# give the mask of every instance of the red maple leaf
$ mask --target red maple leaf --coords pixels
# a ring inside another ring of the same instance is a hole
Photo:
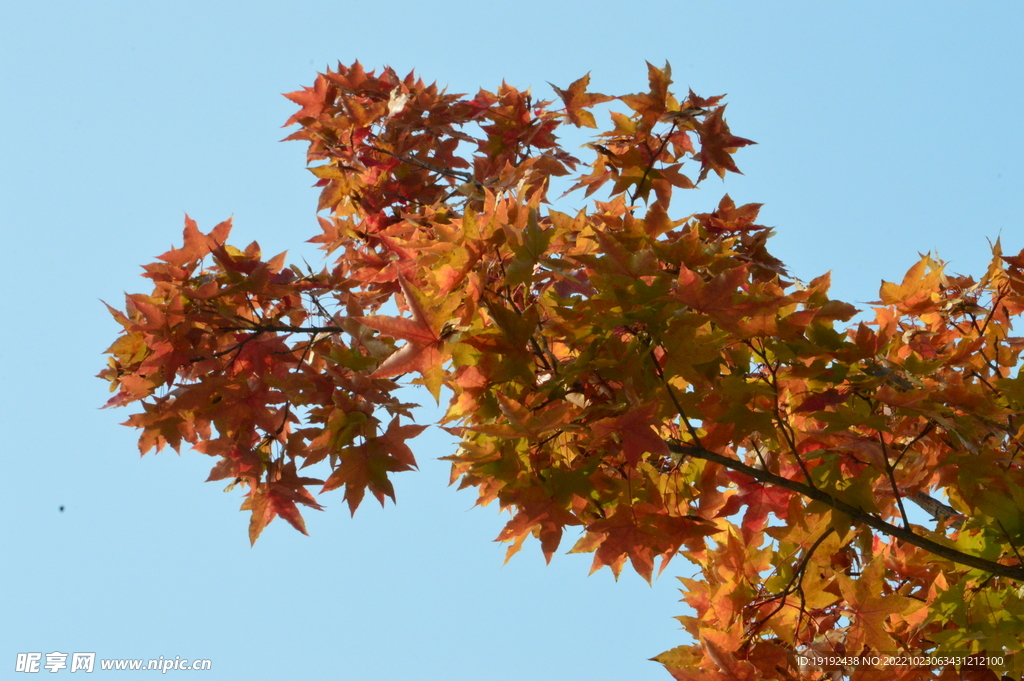
[[[367,487],[383,506],[385,495],[395,500],[394,488],[387,473],[411,470],[417,466],[411,450],[404,442],[422,433],[426,426],[415,425],[399,426],[397,416],[389,425],[387,432],[358,445],[346,448],[341,453],[341,464],[324,483],[321,492],[329,491],[345,485],[344,497],[353,515],[364,497]]]
[[[732,153],[740,147],[755,144],[753,141],[732,135],[724,118],[725,104],[712,112],[704,121],[701,130],[701,150],[700,154],[701,168],[698,181],[704,180],[710,170],[714,170],[720,177],[724,178],[725,170],[741,174],[732,157]]]
[[[200,232],[196,222],[186,214],[182,249],[174,248],[158,257],[159,259],[176,266],[182,266],[191,262],[197,262],[214,250],[224,245],[232,227],[231,217],[216,225],[208,235]]]
[[[601,419],[592,424],[591,428],[595,441],[599,441],[616,432],[621,440],[623,453],[630,465],[636,466],[643,454],[648,452],[657,457],[668,457],[670,452],[666,443],[657,433],[652,425],[657,404],[653,402],[645,406],[634,408],[621,416]]]
[[[792,492],[776,486],[756,482],[741,473],[731,473],[727,476],[738,484],[739,492],[730,497],[716,517],[728,517],[746,507],[742,521],[742,528],[745,540],[749,540],[753,534],[762,530],[765,526],[768,514],[773,513],[781,519],[785,519],[788,513],[788,507]]]
[[[254,544],[263,530],[278,514],[301,533],[307,534],[304,521],[295,503],[300,503],[318,510],[322,510],[321,506],[305,488],[305,485],[321,483],[318,479],[298,477],[294,461],[279,467],[276,480],[259,484],[252,489],[240,509],[251,511],[249,534],[251,544]]]
[[[764,225],[753,224],[763,204],[757,203],[749,203],[738,208],[727,193],[721,200],[717,209],[709,214],[697,214],[693,215],[711,234],[731,233],[767,229]]]
[[[284,96],[302,107],[299,111],[292,115],[282,127],[287,127],[306,117],[316,118],[322,113],[328,92],[328,82],[322,74],[318,74],[313,88],[304,86],[302,90],[284,94]]]
[[[412,318],[377,315],[356,318],[361,323],[394,338],[407,341],[405,345],[386,359],[371,376],[377,378],[386,378],[416,371],[422,375],[425,383],[437,400],[441,381],[441,368],[445,358],[443,351],[444,343],[443,327],[460,301],[454,296],[437,306],[431,306],[425,294],[399,275],[399,282],[412,314]]]

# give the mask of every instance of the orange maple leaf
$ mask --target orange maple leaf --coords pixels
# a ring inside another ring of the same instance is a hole
[[[899,594],[883,595],[884,558],[877,556],[862,570],[860,577],[856,581],[843,574],[837,574],[836,578],[846,601],[846,613],[851,619],[851,626],[847,638],[847,649],[857,650],[861,644],[866,645],[876,652],[884,652],[893,648],[893,639],[887,631],[885,625],[890,615],[904,612],[914,603]]]
[[[254,544],[264,529],[278,514],[300,532],[308,535],[303,518],[298,510],[296,503],[300,503],[318,510],[323,510],[304,486],[308,484],[318,484],[320,480],[298,477],[294,461],[280,467],[277,481],[257,485],[242,504],[241,509],[251,511],[249,531],[250,543]]]
[[[564,102],[567,118],[577,127],[584,127],[597,128],[596,122],[592,113],[584,110],[598,104],[612,100],[613,97],[597,93],[587,93],[586,88],[590,80],[590,73],[575,81],[565,90],[561,89],[554,85],[549,83]]]
[[[199,230],[196,222],[186,214],[183,235],[183,247],[179,249],[174,248],[158,257],[159,259],[176,266],[182,266],[188,263],[199,261],[215,249],[224,245],[232,227],[232,219],[230,218],[216,225],[209,234],[203,234]]]
[[[386,359],[371,376],[377,378],[386,378],[412,372],[420,373],[434,397],[438,400],[441,381],[441,368],[445,358],[444,351],[445,337],[442,331],[445,325],[460,302],[455,296],[450,296],[438,306],[431,306],[426,295],[400,275],[398,279],[412,314],[412,318],[377,315],[356,318],[361,323],[394,338],[407,341],[405,345]]]
[[[287,127],[306,117],[317,118],[322,112],[324,107],[328,89],[328,83],[323,74],[318,74],[313,88],[304,86],[302,90],[284,94],[284,96],[302,107],[299,111],[292,115],[282,127]]]

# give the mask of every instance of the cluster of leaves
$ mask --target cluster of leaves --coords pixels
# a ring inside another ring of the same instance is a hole
[[[828,274],[802,285],[765,248],[771,231],[757,222],[759,204],[736,206],[727,195],[712,213],[673,217],[672,193],[737,168],[731,155],[750,141],[731,134],[720,97],[673,96],[670,69],[649,66],[649,91],[617,97],[588,92],[585,76],[545,102],[508,85],[468,98],[393,72],[365,72],[358,62],[319,74],[314,86],[286,96],[302,107],[285,125],[297,123],[320,194],[318,244],[332,259],[319,273],[228,245],[229,222],[205,234],[187,219],[184,243],[145,267],[153,293],[128,295],[124,312],[110,309],[124,330],[108,351],[113,405],[142,404],[126,424],[141,429],[140,451],[186,443],[217,460],[209,477],[245,486],[252,542],[277,514],[305,532],[298,505],[321,508],[308,488],[341,489],[353,513],[368,490],[379,500],[395,495],[389,475],[416,466],[407,441],[423,431],[397,396],[395,378],[407,374],[439,400],[444,386],[452,396],[441,426],[462,440],[451,460],[453,480],[512,514],[500,535],[512,556],[533,535],[549,560],[568,526],[583,531],[572,552],[593,552],[593,570],[608,566],[617,576],[627,562],[647,580],[679,553],[699,568],[700,578],[682,580],[684,597],[696,615],[678,618],[697,642],[656,657],[678,679],[798,679],[827,673],[798,665],[800,653],[940,652],[1012,654],[1024,644],[1024,474],[1022,468],[1024,377],[1013,375],[1024,341],[1010,335],[1012,319],[1024,310],[1024,255],[1003,257],[996,243],[990,267],[980,280],[945,274],[942,262],[923,256],[898,284],[883,283],[874,321],[840,329],[858,310],[828,297]],[[609,108],[612,128],[596,135],[589,165],[566,152],[554,134],[561,125],[596,128],[595,107]],[[955,666],[856,669],[855,678],[960,678]],[[566,214],[548,201],[552,178],[564,178],[588,198],[588,207]],[[912,500],[936,518],[932,529],[912,523],[906,511]],[[327,475],[303,478],[300,472],[318,463]]]

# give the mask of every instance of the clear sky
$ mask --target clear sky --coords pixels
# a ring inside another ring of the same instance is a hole
[[[421,470],[396,477],[398,503],[382,509],[369,498],[351,519],[338,491],[324,495],[327,513],[306,512],[310,538],[277,520],[250,549],[240,494],[203,482],[213,461],[192,451],[138,457],[135,432],[117,425],[131,412],[97,410],[108,397],[105,383],[94,378],[118,329],[101,304],[144,289],[139,267],[180,239],[185,210],[205,229],[234,214],[234,242],[316,257],[302,242],[315,234],[316,195],[300,143],[278,144],[294,105],[278,94],[312,84],[317,69],[358,58],[369,68],[389,64],[466,93],[507,82],[543,95],[591,71],[593,90],[619,94],[647,89],[645,61],[672,63],[677,88],[706,96],[727,93],[732,131],[758,142],[735,156],[744,173],[681,195],[680,211],[706,211],[728,190],[737,203],[763,202],[762,222],[778,227],[771,250],[805,280],[832,269],[835,296],[852,302],[876,300],[880,279],[899,280],[921,252],[936,250],[955,272],[980,274],[990,257],[987,240],[1000,236],[1008,253],[1024,248],[1021,214],[1024,92],[1024,4],[1017,2],[564,2],[326,2],[68,2],[0,2],[0,235],[3,244],[0,391],[0,678],[13,678],[17,652],[95,652],[98,658],[209,658],[208,679],[644,680],[669,678],[649,657],[686,641],[673,616],[684,614],[674,577],[696,571],[679,558],[652,587],[628,572],[616,584],[607,570],[588,576],[590,556],[558,555],[547,567],[535,542],[502,568],[504,547],[492,542],[508,517],[447,486],[449,440],[426,434],[414,442]]]

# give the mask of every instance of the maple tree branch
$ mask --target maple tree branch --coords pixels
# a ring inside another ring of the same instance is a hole
[[[761,359],[771,377],[771,381],[765,380],[773,391],[774,403],[773,409],[778,426],[807,482],[811,487],[815,487],[813,479],[799,454],[790,425],[782,416],[778,383],[777,368],[774,364],[768,361],[767,354],[763,341],[760,352],[751,341],[745,342]]]
[[[978,330],[983,336],[990,322],[994,316],[997,309],[1005,296],[1006,297],[1008,290],[1001,286],[998,290],[998,296],[992,301],[991,308],[988,312],[980,330]]]
[[[877,430],[878,438],[882,448],[882,456],[887,476],[898,505],[904,527],[910,529],[910,523],[904,505],[902,495],[901,495],[895,478],[894,467],[889,460],[888,450],[881,432]]]
[[[761,451],[760,448],[756,442],[752,442],[751,444],[754,451],[763,469],[768,469],[768,464]]]
[[[980,328],[977,323],[977,319],[974,314],[970,314],[971,324],[977,332],[981,338],[984,338],[986,330],[1001,302],[1003,298],[1007,295],[1007,291],[1001,286],[998,290],[998,295],[995,299],[991,301],[991,307],[988,311],[985,319]],[[984,347],[980,348],[978,353],[982,358],[993,373],[997,375],[1001,375],[998,368],[998,364],[993,364],[993,362],[998,360],[998,345],[999,339],[997,335],[993,340],[996,346],[993,360],[989,360],[984,351]]]
[[[699,446],[701,445],[699,435],[688,418],[682,406],[671,385],[666,378],[663,370],[656,358],[651,354],[647,354],[653,364],[655,373],[662,382],[665,387],[668,394],[693,441]],[[665,351],[664,345],[659,342],[658,347]]]
[[[960,528],[965,520],[964,516],[957,511],[952,507],[937,500],[923,492],[920,491],[910,494],[908,498],[924,510],[935,520],[940,522],[950,518],[955,519],[951,526],[956,529]]]
[[[220,331],[251,331],[257,334],[267,332],[300,333],[314,334],[325,333],[333,334],[336,333],[343,333],[345,329],[335,326],[309,327],[301,327],[289,325],[277,324],[264,324],[239,327],[216,327]]]
[[[997,517],[996,521],[1003,533],[1007,541],[1010,545],[1013,552],[1019,562],[1024,563],[1024,560],[1019,552],[1017,547],[1010,536],[1001,520],[1000,521]]]
[[[219,358],[232,352],[238,351],[247,343],[251,340],[251,338],[247,338],[223,350],[212,353],[209,357],[207,356],[194,357],[189,360],[190,363],[195,363]]]
[[[317,308],[324,319],[329,319],[332,317],[324,307],[321,303],[318,296],[309,293],[310,300]]]
[[[287,426],[291,415],[292,403],[292,399],[287,399],[284,406],[281,424],[274,433],[274,439],[278,438]],[[317,338],[314,333],[308,340],[301,356],[295,368],[295,372],[300,372],[308,357]]]
[[[1024,565],[1009,566],[965,553],[915,534],[908,528],[901,528],[831,495],[826,491],[777,475],[766,470],[759,470],[742,462],[700,447],[688,446],[672,442],[666,442],[670,451],[681,456],[690,456],[713,462],[742,473],[759,482],[772,484],[796,492],[849,516],[856,521],[897,539],[907,542],[939,557],[986,572],[1024,583]]]
[[[454,170],[450,168],[438,166],[424,161],[392,152],[375,145],[367,145],[368,148],[380,153],[390,156],[404,163],[418,167],[450,178],[463,180],[467,182],[475,182],[474,176],[468,172]],[[315,134],[332,151],[338,149],[339,145],[328,140],[321,134]],[[445,202],[458,192],[458,187],[445,196],[440,202]],[[416,200],[405,197],[398,197],[406,201],[411,201],[420,205],[426,205]],[[342,166],[345,170],[354,170],[354,168]]]
[[[423,169],[438,173],[444,176],[460,179],[470,182],[474,181],[474,177],[471,173],[445,168],[413,158],[394,153],[373,144],[370,148],[377,152],[385,154],[405,163],[417,166]]]
[[[1015,452],[1011,458],[1011,462],[1004,466],[1004,470],[1009,470],[1013,458],[1022,451],[1022,446],[1015,438],[1018,431],[1014,424],[1014,418],[1015,414],[1011,413],[1007,415],[1007,425],[1004,426],[999,423],[990,421],[979,417],[982,421],[1002,432],[1009,437],[1009,442],[1013,444]],[[968,375],[975,378],[996,397],[1001,397],[1004,395],[996,388],[984,377],[976,371],[972,371]],[[983,352],[981,357],[985,358]]]
[[[548,358],[543,349],[535,337],[531,335],[529,341],[533,349],[534,358],[537,358],[542,365],[542,368],[553,374],[557,373],[557,369],[550,363]]]
[[[678,123],[676,120],[672,125],[668,132],[663,137],[662,142],[657,152],[652,155],[650,163],[646,167],[643,175],[635,190],[630,198],[630,203],[634,204],[642,189],[643,185],[647,180],[654,166],[666,147],[672,134],[676,128]]]
[[[801,600],[801,618],[806,608],[806,602],[802,587],[802,581],[811,558],[821,543],[835,531],[831,526],[808,548],[787,585],[782,591],[755,604],[762,605],[781,599],[781,601],[775,609],[763,618],[752,625],[745,636],[749,639],[758,634],[767,622],[786,605],[786,598],[795,591],[799,593]]]
[[[902,459],[914,444],[915,444],[929,433],[936,425],[933,421],[927,420],[924,427],[919,434],[915,436],[912,440],[904,445],[902,451],[893,464],[893,466],[897,466]]]
[[[530,340],[535,349],[535,352],[539,352],[541,358],[544,362],[545,368],[554,375],[558,374],[559,363],[557,358],[551,350],[543,333],[543,320],[538,319],[537,326],[539,334],[539,341],[535,335],[531,335]]]

